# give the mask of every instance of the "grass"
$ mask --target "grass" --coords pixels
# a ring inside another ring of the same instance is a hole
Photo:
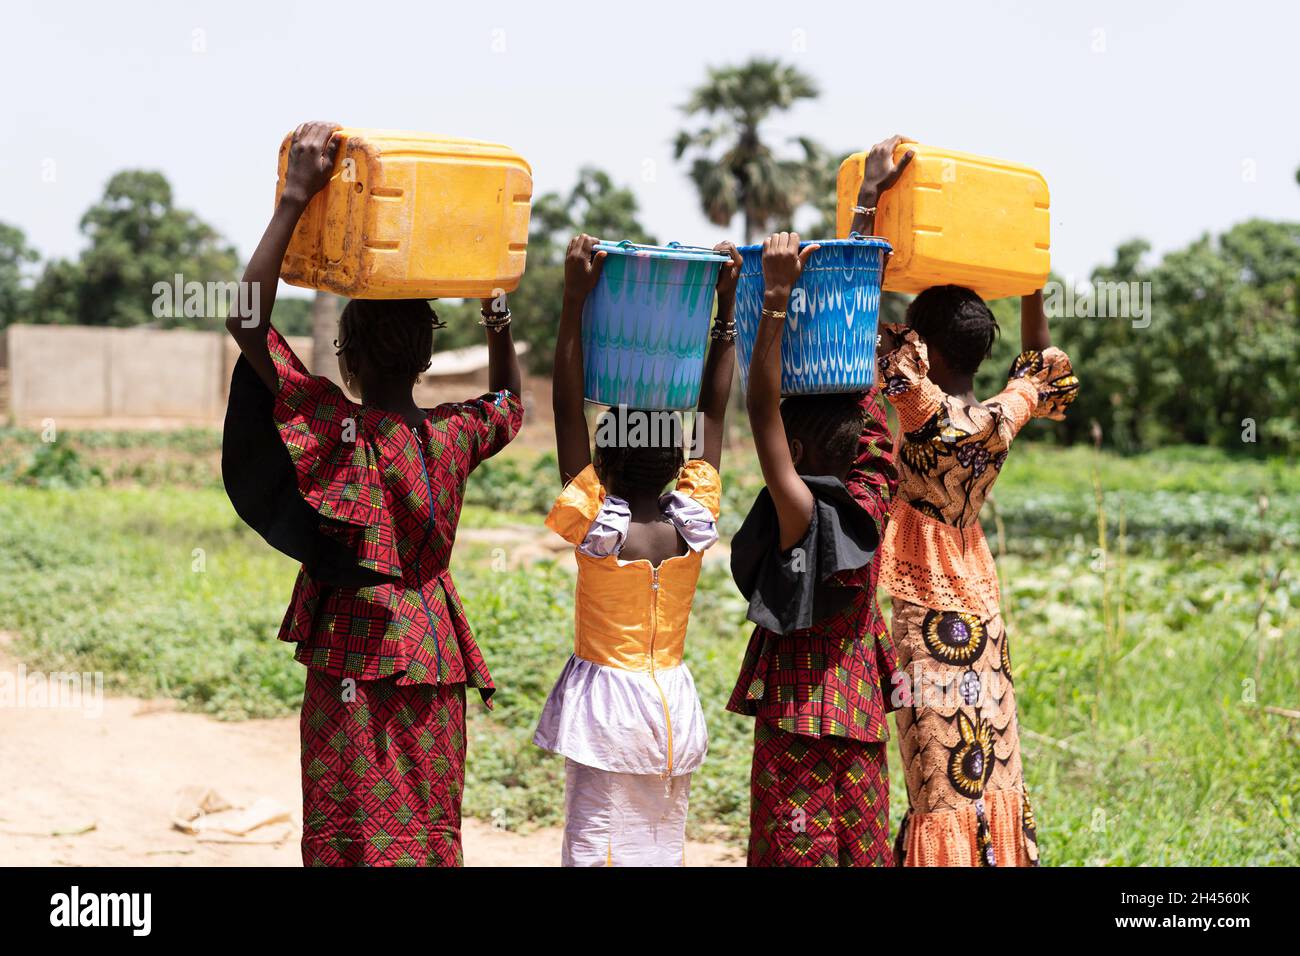
[[[1290,463],[1242,460],[1198,449],[1169,450],[1138,458],[1094,457],[1090,450],[1025,446],[1013,453],[996,493],[1006,535],[1002,568],[1028,781],[1046,861],[1052,864],[1300,864],[1295,800],[1300,773],[1300,722],[1282,712],[1300,710],[1300,647],[1295,636],[1300,577],[1287,561],[1298,539],[1300,477]],[[17,650],[32,668],[102,670],[110,689],[178,698],[187,707],[228,719],[293,713],[301,697],[302,670],[274,638],[297,569],[240,523],[217,486],[201,477],[190,488],[114,481],[82,487],[0,485],[0,627],[20,634]],[[493,713],[472,702],[466,812],[520,828],[560,822],[562,762],[533,748],[530,735],[541,705],[571,646],[572,576],[546,561],[522,570],[497,571],[500,544],[464,536],[452,570],[500,689]],[[710,755],[692,786],[692,830],[698,834],[740,837],[746,827],[751,720],[723,711],[748,635],[743,604],[724,568],[713,566],[702,577],[686,649],[710,727]],[[539,527],[555,483],[550,458],[526,453],[487,463],[461,521],[464,528]],[[734,455],[727,474],[731,521],[742,515],[758,483],[752,462]],[[164,472],[211,455],[211,449],[197,439],[168,450]],[[1104,552],[1098,540],[1094,479],[1100,478],[1107,529]],[[894,753],[894,825],[907,803]],[[101,450],[78,444],[86,463],[103,468]]]

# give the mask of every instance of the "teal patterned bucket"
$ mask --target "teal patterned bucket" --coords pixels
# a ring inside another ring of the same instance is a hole
[[[586,301],[583,317],[584,391],[588,401],[653,410],[686,410],[694,408],[698,400],[718,270],[729,258],[711,250],[672,243],[664,247],[638,245],[625,241],[618,243],[598,242],[594,249],[607,252],[598,283]]]

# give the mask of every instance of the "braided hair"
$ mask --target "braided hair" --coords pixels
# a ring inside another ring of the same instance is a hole
[[[334,343],[339,355],[348,355],[350,367],[355,370],[359,367],[358,359],[362,359],[368,369],[385,375],[413,380],[430,366],[433,348],[433,332],[438,318],[424,299],[378,300],[352,299],[348,302],[340,317],[338,338]]]
[[[942,285],[926,289],[909,304],[906,314],[906,324],[920,335],[930,348],[937,350],[954,371],[973,375],[991,353],[994,342],[1000,330],[995,317],[982,299],[970,289],[954,285]]]
[[[597,420],[593,465],[603,484],[623,497],[640,492],[657,494],[678,475],[684,463],[684,443],[682,418],[679,412],[651,411],[619,405],[605,410]]]
[[[800,464],[835,475],[845,474],[851,466],[865,422],[860,393],[837,393],[788,397],[781,402],[780,411],[787,438],[800,440],[805,452]]]

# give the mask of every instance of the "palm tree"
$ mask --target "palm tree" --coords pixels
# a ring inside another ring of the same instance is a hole
[[[709,68],[707,81],[693,91],[683,110],[689,118],[703,113],[710,123],[695,131],[681,130],[675,141],[675,157],[680,160],[689,152],[695,153],[689,174],[699,193],[703,211],[712,223],[726,226],[738,212],[744,214],[744,239],[749,243],[774,220],[788,221],[808,196],[807,164],[818,154],[815,145],[804,138],[795,138],[804,153],[801,159],[780,159],[760,137],[760,124],[774,112],[787,110],[799,100],[815,98],[819,92],[813,80],[794,67],[772,60],[757,58],[737,67]]]
[[[814,145],[805,164],[808,187],[807,202],[819,216],[809,228],[807,235],[819,238],[830,238],[836,236],[838,205],[837,187],[839,170],[843,157],[853,151],[846,150],[836,153]]]
[[[312,359],[311,370],[314,375],[325,377],[339,385],[343,385],[335,356],[334,342],[338,334],[338,325],[339,313],[337,297],[330,293],[318,290],[315,294],[311,309]]]

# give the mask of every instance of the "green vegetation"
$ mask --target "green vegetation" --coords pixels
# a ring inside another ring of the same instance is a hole
[[[1150,324],[1125,318],[1063,317],[1052,325],[1084,385],[1065,425],[1032,424],[1011,459],[983,518],[1002,570],[1027,769],[1047,862],[1059,864],[1300,863],[1295,801],[1300,772],[1300,643],[1296,641],[1300,578],[1290,557],[1300,543],[1300,377],[1300,224],[1251,220],[1149,262],[1144,241],[1126,242],[1092,280],[1150,288]],[[190,708],[228,719],[293,713],[301,698],[302,670],[274,639],[296,569],[238,521],[221,492],[218,431],[60,433],[55,444],[32,432],[0,427],[0,628],[19,633],[17,650],[31,667],[102,670],[115,691],[174,697]],[[532,548],[557,485],[553,457],[514,448],[475,474],[464,511],[454,573],[500,688],[493,714],[472,704],[467,812],[523,827],[559,821],[562,765],[530,744],[534,720],[571,646],[572,579],[558,562],[500,570],[501,549]],[[154,282],[234,280],[237,253],[195,214],[173,206],[171,187],[159,172],[123,171],[80,221],[88,245],[75,260],[41,261],[19,229],[0,223],[0,331],[10,322],[195,325],[195,317],[153,315]],[[690,97],[675,148],[712,222],[742,217],[747,238],[811,211],[820,237],[833,229],[836,152],[800,136],[788,140],[795,158],[779,156],[763,123],[818,93],[810,78],[774,60],[714,69]],[[750,629],[724,564],[710,564],[701,579],[687,649],[711,730],[710,757],[692,786],[692,827],[732,838],[746,830],[750,721],[723,711]],[[633,191],[586,166],[571,189],[535,198],[526,275],[511,300],[535,370],[548,369],[560,307],[564,248],[574,232],[650,243]],[[723,536],[733,534],[762,482],[752,458],[732,453],[725,477]],[[976,383],[980,395],[999,390],[1017,345],[1017,302],[993,302],[1004,333]],[[473,303],[440,302],[439,349],[480,342]],[[310,302],[283,298],[275,319],[289,333],[311,333]],[[887,293],[881,316],[899,321],[907,299]],[[906,802],[894,754],[894,817]],[[1094,428],[1112,453],[1092,451]]]
[[[233,247],[217,231],[193,212],[175,207],[171,185],[161,172],[125,169],[111,177],[100,201],[85,212],[79,226],[88,243],[76,260],[49,260],[30,289],[15,273],[8,282],[0,269],[0,299],[11,296],[17,299],[8,315],[0,310],[0,327],[8,321],[39,321],[44,323],[125,326],[156,322],[161,327],[210,327],[214,315],[174,315],[170,306],[154,314],[155,283],[171,284],[178,273],[184,282],[231,282],[237,279],[238,257]],[[0,263],[24,251],[24,237],[20,231],[0,232]],[[26,262],[36,257],[25,254]]]
[[[1039,819],[1047,862],[1054,864],[1300,863],[1294,789],[1300,774],[1300,647],[1295,639],[1300,577],[1287,557],[1300,539],[1300,473],[1286,461],[1232,458],[1209,449],[1168,450],[1132,458],[1028,446],[1013,453],[997,491],[1005,547],[1000,560],[1021,711],[1027,780]],[[31,668],[101,669],[111,690],[178,698],[186,707],[227,719],[292,714],[300,699],[303,672],[275,637],[296,569],[238,521],[218,487],[0,487],[0,628],[20,634],[16,649]],[[570,649],[573,580],[558,563],[500,570],[501,533],[542,534],[541,518],[556,484],[551,457],[521,450],[490,461],[476,477],[453,567],[458,584],[500,689],[492,713],[471,700],[467,812],[523,828],[560,821],[562,763],[530,744],[540,706]],[[711,734],[710,756],[692,786],[692,828],[699,835],[735,838],[745,831],[751,721],[723,711],[750,629],[724,564],[713,563],[703,573],[686,651],[703,700]],[[735,455],[727,471],[729,522],[738,519],[758,483],[754,462]],[[172,463],[211,454],[198,434],[173,440]],[[1099,552],[1094,467],[1105,490],[1106,550]],[[119,436],[107,452],[81,445],[85,461],[133,447],[137,439]],[[895,764],[894,821],[907,802]],[[986,513],[985,525],[996,547],[996,522]]]

